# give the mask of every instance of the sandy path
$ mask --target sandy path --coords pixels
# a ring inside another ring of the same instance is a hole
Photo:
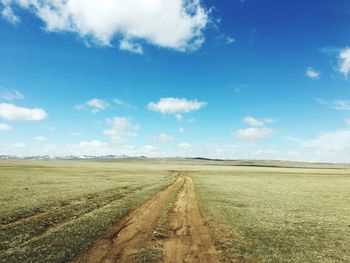
[[[95,243],[91,249],[72,262],[81,263],[97,263],[102,262],[106,263],[113,262],[133,262],[133,255],[139,252],[144,247],[146,247],[152,235],[152,230],[156,227],[157,221],[168,198],[178,190],[184,184],[184,177],[178,172],[177,180],[158,193],[140,207],[135,210],[131,213],[123,220],[112,228],[106,236]]]
[[[191,178],[185,176],[185,182],[176,202],[173,212],[170,219],[170,230],[169,237],[165,239],[163,244],[164,250],[164,255],[163,262],[168,263],[188,262],[192,263],[196,262],[205,263],[218,262],[218,254],[214,247],[207,227],[204,222],[196,202],[193,183]]]

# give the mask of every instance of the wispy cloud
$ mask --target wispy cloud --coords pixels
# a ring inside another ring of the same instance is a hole
[[[74,106],[74,109],[79,110],[89,109],[91,112],[96,113],[105,110],[110,107],[109,103],[103,100],[95,98],[89,100],[83,104],[81,104]]]
[[[24,95],[20,92],[16,90],[12,89],[10,89],[0,88],[0,99],[4,99],[8,101],[10,101],[24,99]]]
[[[130,52],[142,55],[143,53],[143,49],[141,45],[130,40],[126,39],[122,39],[119,44],[119,49],[121,50],[130,51]]]
[[[266,118],[259,120],[253,117],[249,116],[248,116],[243,119],[244,123],[250,126],[263,126],[270,123],[273,123],[274,120],[271,118]]]
[[[334,132],[324,133],[320,135],[316,138],[311,140],[308,140],[304,142],[304,147],[311,148],[312,148],[318,151],[319,153],[324,154],[339,154],[337,155],[343,154],[346,152],[350,152],[350,130],[339,130]]]
[[[245,129],[241,129],[233,133],[233,135],[239,138],[244,139],[254,139],[252,140],[266,138],[273,136],[274,132],[274,130],[270,128],[249,128]]]
[[[6,124],[0,123],[0,131],[4,131],[7,132],[13,129],[12,128],[12,127]]]
[[[160,143],[169,143],[173,141],[174,139],[174,137],[168,134],[164,133],[159,133],[161,134],[155,135],[153,136],[153,140]]]
[[[114,98],[113,101],[117,106],[119,106],[127,108],[131,108],[136,109],[137,107],[132,105],[126,101],[122,99],[118,98]]]
[[[34,137],[34,140],[39,141],[47,141],[48,139],[46,137],[42,136],[38,136]]]
[[[306,69],[306,76],[312,79],[319,79],[320,77],[320,73],[321,75],[320,71],[318,71],[314,69],[311,67],[310,67]]]
[[[222,34],[217,37],[217,41],[221,44],[230,45],[234,43],[235,41],[236,40],[232,37],[224,34]]]
[[[106,120],[106,123],[110,125],[110,128],[107,129],[103,131],[103,133],[111,138],[114,142],[119,143],[124,143],[128,141],[129,139],[138,137],[137,136],[137,131],[140,127],[139,125],[135,124],[133,124],[129,118],[123,117],[114,117]]]
[[[1,13],[4,19],[5,19],[10,23],[14,25],[16,25],[21,21],[19,17],[16,15],[14,13],[11,7],[12,6],[5,6],[2,11]]]
[[[327,101],[319,98],[315,98],[316,102],[322,105],[324,105],[334,109],[341,110],[350,111],[350,100],[339,100]]]
[[[178,143],[177,148],[178,148],[182,150],[189,150],[193,148],[193,145],[189,143],[184,142],[179,144]]]

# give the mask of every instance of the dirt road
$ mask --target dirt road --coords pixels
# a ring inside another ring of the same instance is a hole
[[[217,262],[217,252],[214,247],[208,230],[203,220],[196,202],[193,183],[191,178],[185,176],[185,182],[179,195],[170,219],[170,226],[171,233],[169,234],[169,238],[164,241],[164,263],[187,262],[197,262],[206,263]]]
[[[217,253],[213,245],[207,228],[203,220],[196,203],[193,183],[191,179],[182,172],[177,172],[175,181],[164,189],[155,195],[145,203],[131,213],[119,223],[111,228],[107,235],[99,240],[86,252],[73,261],[75,263],[102,263],[123,262],[137,262],[137,256],[141,250],[147,246],[151,239],[159,218],[168,199],[180,190],[175,204],[173,210],[170,215],[167,233],[167,237],[159,243],[163,249],[163,256],[161,262],[171,263],[184,262],[217,262]]]

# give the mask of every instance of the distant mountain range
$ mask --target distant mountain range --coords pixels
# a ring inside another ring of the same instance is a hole
[[[121,159],[130,158],[129,156],[121,155],[120,156],[114,155],[95,156],[93,155],[85,155],[77,156],[75,155],[59,156],[41,155],[25,156],[5,155],[0,155],[0,160],[67,160],[88,159]],[[145,158],[147,157],[141,156],[137,158]]]

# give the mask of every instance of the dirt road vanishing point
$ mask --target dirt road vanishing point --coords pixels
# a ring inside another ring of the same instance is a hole
[[[92,263],[135,262],[135,257],[150,241],[159,218],[167,201],[170,197],[178,192],[177,199],[168,221],[167,237],[160,241],[163,248],[163,256],[160,262],[171,263],[183,262],[194,263],[200,262],[207,263],[219,262],[217,258],[218,254],[213,245],[208,229],[205,224],[196,202],[193,183],[191,178],[186,176],[184,172],[177,172],[175,181],[159,192],[138,208],[132,212],[120,222],[111,228],[105,236],[100,239],[86,252],[73,261],[75,263]]]

